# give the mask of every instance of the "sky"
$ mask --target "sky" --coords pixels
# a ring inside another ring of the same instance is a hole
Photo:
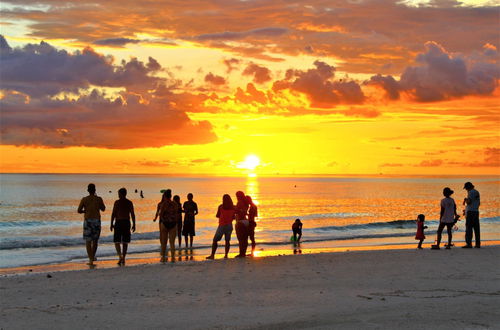
[[[435,175],[450,174],[461,175],[500,174],[500,71],[498,50],[500,41],[500,8],[495,1],[470,1],[308,0],[300,1],[280,0],[148,1],[126,0],[63,1],[55,0],[2,0],[0,6],[0,172],[201,174],[218,175]]]

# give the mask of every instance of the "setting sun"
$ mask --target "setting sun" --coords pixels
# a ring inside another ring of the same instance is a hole
[[[250,155],[246,156],[245,160],[238,165],[239,168],[248,169],[246,170],[254,171],[260,164],[260,160],[258,156],[254,155]]]

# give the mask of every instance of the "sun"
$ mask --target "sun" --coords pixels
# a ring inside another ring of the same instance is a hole
[[[259,157],[255,155],[248,155],[243,162],[239,163],[239,165],[238,167],[252,171],[254,171],[256,167],[258,167],[259,166],[261,162]]]

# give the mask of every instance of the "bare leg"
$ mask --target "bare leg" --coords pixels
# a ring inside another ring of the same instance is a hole
[[[448,243],[447,249],[451,248],[452,240],[452,226],[451,224],[447,224]]]
[[[88,265],[93,265],[94,257],[93,251],[94,251],[92,243],[92,241],[86,241],[86,249],[89,261]]]
[[[125,258],[127,253],[128,247],[128,243],[123,243],[123,247],[122,252],[123,250],[122,257],[122,264],[125,264]]]
[[[94,261],[96,260],[95,256],[97,252],[97,243],[98,241],[96,240],[91,242],[93,243],[92,250],[93,250],[92,253],[92,260]]]
[[[166,256],[166,255],[167,235],[166,230],[163,224],[160,224],[160,233],[161,255],[161,262],[165,262]]]
[[[302,234],[303,233],[299,233],[298,240],[296,241],[300,242],[300,241]]]
[[[122,261],[122,256],[121,247],[120,243],[115,243],[115,247],[117,254],[119,258],[118,265],[121,265]]]
[[[168,235],[170,246],[171,262],[175,262],[174,257],[175,259],[175,247],[176,231],[177,231],[176,227],[173,228],[169,230]]]
[[[228,254],[230,249],[230,240],[226,240],[225,243],[225,257],[223,258],[228,258]]]
[[[422,247],[423,239],[421,239],[418,244],[418,249],[422,249]]]
[[[181,248],[182,238],[182,233],[179,227],[179,230],[177,232],[178,237],[179,249]]]
[[[214,259],[215,253],[217,249],[218,245],[217,241],[215,240],[213,240],[212,246],[212,250],[211,255],[206,258],[209,259]]]
[[[185,236],[185,246],[187,249],[188,245],[188,236]]]
[[[440,223],[438,227],[437,234],[437,247],[441,246],[440,245],[441,240],[442,236],[442,232],[444,228],[445,224],[444,223]]]
[[[192,249],[193,245],[193,240],[194,236],[191,235],[190,238],[190,246]]]

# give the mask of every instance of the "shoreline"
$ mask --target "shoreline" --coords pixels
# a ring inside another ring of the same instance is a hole
[[[215,329],[272,329],[295,328],[324,329],[423,329],[474,329],[497,328],[500,321],[500,291],[500,246],[486,246],[480,249],[419,250],[352,251],[341,253],[323,253],[249,259],[235,259],[169,264],[152,264],[139,266],[52,273],[49,278],[46,274],[0,277],[2,327],[6,329],[83,329],[91,327],[106,329],[126,328]]]
[[[82,258],[75,259],[70,261],[35,265],[0,268],[0,277],[8,277],[18,275],[22,276],[26,275],[58,272],[94,270],[101,269],[108,269],[128,267],[136,267],[159,264],[159,252],[139,253],[130,253],[127,257],[127,261],[125,266],[121,266],[117,265],[117,259],[116,255],[110,256],[99,257],[93,268],[87,265],[87,258],[83,257],[84,251],[82,246]],[[281,248],[271,248],[267,249],[257,247],[253,256],[248,255],[246,259],[250,261],[263,258],[276,257],[294,255],[307,255],[335,253],[344,253],[358,251],[381,251],[416,250],[416,243],[390,243],[375,245],[354,245],[322,247],[320,243],[325,242],[309,242],[298,244],[283,244]],[[173,264],[209,262],[206,259],[210,252],[210,248],[205,247],[197,248],[192,249],[186,248],[176,249],[176,256]],[[483,242],[482,248],[500,248],[500,240],[492,240]],[[214,260],[223,260],[223,248],[220,244]],[[232,259],[238,254],[237,249],[237,244],[233,244],[228,259]],[[464,242],[455,240],[453,249],[460,249]],[[424,243],[424,250],[429,249],[432,243]],[[167,264],[172,264],[169,253]]]

